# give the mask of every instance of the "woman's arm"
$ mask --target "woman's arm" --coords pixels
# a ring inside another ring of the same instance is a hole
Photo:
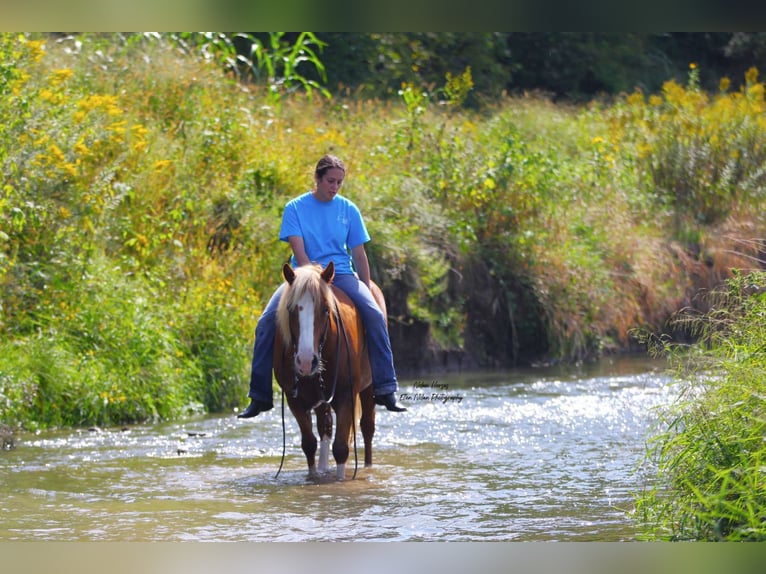
[[[352,249],[352,256],[355,268],[361,281],[369,287],[371,278],[369,263],[364,244],[360,244]]]
[[[292,250],[298,265],[299,266],[307,265],[311,263],[310,259],[306,253],[303,238],[299,236],[288,236],[288,242]]]

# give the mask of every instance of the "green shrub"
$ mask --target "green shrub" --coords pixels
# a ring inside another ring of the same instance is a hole
[[[663,350],[669,351],[676,362],[681,386],[680,400],[665,414],[663,426],[651,440],[646,462],[656,466],[657,474],[655,484],[637,497],[637,517],[642,522],[647,537],[680,540],[766,540],[766,489],[764,483],[766,456],[766,410],[764,399],[766,392],[766,274],[760,272],[738,276],[728,282],[728,289],[715,295],[713,309],[704,316],[687,315],[679,319],[690,324],[701,338],[701,342],[690,350],[665,345]]]

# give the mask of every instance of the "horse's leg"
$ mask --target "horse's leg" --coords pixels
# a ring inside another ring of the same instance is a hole
[[[312,423],[311,412],[304,410],[299,407],[293,408],[293,404],[289,406],[299,426],[301,434],[301,447],[306,457],[308,468],[308,472],[310,477],[314,478],[318,476],[315,462],[315,458],[317,447],[317,439],[313,432]]]
[[[373,387],[370,385],[360,393],[361,411],[361,415],[360,426],[364,441],[365,453],[365,467],[372,467],[372,443],[375,430],[375,407],[373,395]]]
[[[345,468],[349,453],[349,439],[351,427],[353,423],[353,404],[350,397],[345,396],[336,396],[337,403],[336,414],[337,421],[335,439],[333,443],[333,454],[337,467],[337,476],[338,480],[345,480]]]
[[[319,453],[318,472],[329,472],[329,457],[330,445],[333,429],[332,408],[326,403],[315,409],[318,433],[320,438],[319,449]]]

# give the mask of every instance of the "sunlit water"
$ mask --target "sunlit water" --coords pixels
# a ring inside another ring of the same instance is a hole
[[[361,436],[358,449],[359,469],[355,480],[353,449],[343,483],[328,475],[315,482],[308,480],[296,424],[287,412],[287,455],[281,473],[276,477],[282,454],[282,427],[280,407],[247,422],[230,415],[199,418],[178,422],[96,431],[82,430],[21,435],[16,450],[0,453],[0,540],[223,541],[519,541],[634,540],[639,530],[631,517],[633,495],[644,487],[648,473],[641,463],[647,434],[655,420],[654,408],[673,400],[673,390],[658,364],[642,359],[619,359],[592,366],[482,374],[444,375],[400,382],[408,413],[389,413],[378,407],[374,469],[364,469]]]

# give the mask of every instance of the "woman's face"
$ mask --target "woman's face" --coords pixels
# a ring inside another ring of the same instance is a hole
[[[331,201],[337,194],[345,176],[345,172],[339,168],[331,168],[325,172],[321,179],[316,179],[316,188],[315,195],[318,200],[325,202]]]

